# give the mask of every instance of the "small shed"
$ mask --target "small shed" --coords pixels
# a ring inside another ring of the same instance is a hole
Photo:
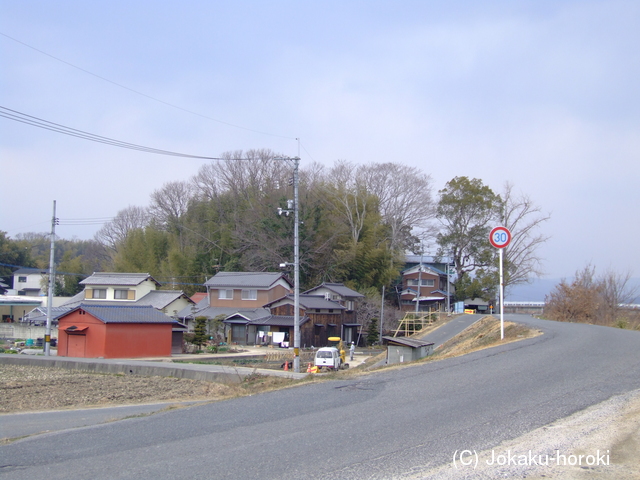
[[[58,356],[93,358],[127,358],[161,356],[171,356],[174,320],[150,306],[137,306],[95,305],[82,304],[58,317]]]
[[[387,342],[387,364],[391,364],[408,362],[420,359],[433,353],[434,343],[412,338],[402,337],[392,337],[386,336],[382,338]]]

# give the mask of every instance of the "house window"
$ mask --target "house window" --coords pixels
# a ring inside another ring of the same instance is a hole
[[[26,283],[27,281],[27,277],[25,276],[19,276],[18,278],[18,282],[21,283]]]
[[[93,289],[92,292],[92,298],[95,299],[106,299],[106,289]]]
[[[129,299],[129,290],[121,289],[118,289],[114,290],[114,299],[121,299],[125,300]]]
[[[435,279],[421,279],[421,285],[424,286],[430,287],[434,287],[435,283]],[[418,286],[420,282],[416,279],[410,279],[408,283],[409,286]]]
[[[243,289],[242,292],[242,300],[257,300],[257,290],[255,289]]]
[[[348,311],[353,311],[354,309],[354,302],[352,301],[347,301],[346,303],[346,307]]]
[[[222,300],[223,299],[233,299],[233,290],[231,289],[219,289],[218,292],[218,298]]]

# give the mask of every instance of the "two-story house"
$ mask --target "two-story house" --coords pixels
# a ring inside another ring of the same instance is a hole
[[[205,282],[209,299],[209,306],[216,307],[243,309],[261,308],[266,304],[276,299],[284,296],[292,292],[293,284],[283,273],[263,272],[220,272]]]
[[[47,290],[49,270],[23,267],[13,272],[13,289],[17,295],[32,296],[47,296]]]
[[[341,337],[345,342],[358,341],[358,329],[360,325],[351,320],[354,316],[352,312],[347,313],[347,308],[335,301],[328,299],[323,295],[299,294],[299,307],[301,347],[320,346],[327,345],[329,337]],[[284,326],[292,342],[294,330],[293,320],[295,309],[295,300],[294,295],[289,295],[266,305],[274,316],[292,318],[291,324]]]
[[[416,311],[416,303],[418,303],[418,311],[441,310],[447,308],[447,296],[454,294],[453,285],[450,284],[447,290],[447,274],[434,266],[422,263],[411,267],[402,272],[402,290],[400,294],[400,310],[406,312]]]
[[[353,316],[350,320],[355,321],[355,313],[358,300],[364,298],[364,295],[347,287],[342,283],[329,283],[325,282],[320,285],[313,288],[302,293],[310,295],[322,295],[327,299],[338,303],[345,307],[345,312]]]
[[[82,303],[86,304],[151,306],[169,316],[176,317],[180,311],[193,304],[192,300],[181,291],[173,290],[157,290],[161,285],[148,273],[94,272],[91,276],[78,283],[84,286],[84,290],[62,305],[71,309]]]

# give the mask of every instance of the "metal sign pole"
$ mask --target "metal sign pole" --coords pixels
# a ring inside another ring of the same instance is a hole
[[[500,279],[500,283],[499,287],[500,293],[500,311],[501,333],[501,340],[504,339],[504,318],[503,314],[504,304],[504,298],[503,300],[504,292],[503,269],[503,250],[502,247],[499,251],[499,259]]]

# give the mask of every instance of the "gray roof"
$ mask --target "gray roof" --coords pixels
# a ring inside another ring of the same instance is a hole
[[[346,308],[338,303],[330,300],[325,299],[325,297],[321,295],[315,295],[299,294],[299,302],[301,307],[309,309],[326,309],[343,310]],[[271,302],[265,306],[269,306],[282,301],[286,299],[294,301],[294,295],[288,295],[286,296]]]
[[[31,311],[25,316],[27,320],[32,321],[41,321],[47,319],[47,307],[37,307]],[[65,313],[72,309],[72,307],[59,306],[57,307],[52,307],[51,310],[52,315],[52,319],[56,319]]]
[[[281,278],[285,280],[290,285],[292,285],[291,281],[282,273],[266,272],[218,272],[217,274],[205,282],[204,286],[211,287],[225,287],[248,288],[269,288]]]
[[[249,322],[252,325],[277,326],[294,327],[294,316],[289,316],[269,315],[269,316]],[[304,316],[299,319],[300,325],[302,325],[309,321],[309,317]]]
[[[389,343],[393,343],[414,348],[419,348],[425,346],[434,345],[434,342],[427,342],[423,340],[404,337],[394,337],[384,336],[383,339],[388,341]]]
[[[150,305],[157,309],[163,309],[174,301],[183,297],[191,303],[193,303],[184,293],[183,291],[167,290],[152,290],[134,303],[137,305]]]
[[[78,283],[85,285],[100,285],[135,286],[148,279],[152,280],[154,282],[159,286],[161,284],[147,273],[127,273],[105,272],[94,272],[91,276]]]
[[[204,316],[212,319],[224,314],[225,318],[233,315],[238,314],[250,320],[267,316],[270,314],[269,310],[264,308],[255,308],[251,309],[234,307],[212,307],[209,305],[208,298],[203,298],[193,309],[191,305],[183,309],[177,314],[178,318],[183,319],[191,318],[197,316]]]
[[[126,306],[104,305],[96,305],[80,304],[78,307],[60,316],[60,319],[73,312],[82,309],[96,318],[105,323],[137,323],[160,324],[172,324],[174,320],[150,306],[138,306],[132,305]]]
[[[322,283],[322,284],[309,290],[303,293],[307,294],[324,287],[344,297],[364,297],[364,295],[347,287],[342,283]]]
[[[172,302],[183,296],[189,301],[192,302],[182,291],[164,290],[153,290],[134,302],[132,301],[126,301],[125,306],[145,306],[149,305],[159,310],[163,309]],[[85,302],[84,291],[81,291],[61,305],[62,307],[73,308]],[[118,306],[123,305],[124,300],[90,300],[85,303],[93,305],[114,306]]]
[[[429,273],[430,270],[432,274],[441,275],[446,275],[446,272],[445,272],[431,264],[423,263],[422,264],[422,269],[423,273]],[[414,269],[420,265],[414,265],[402,271],[403,274],[407,272],[412,269]]]
[[[27,275],[30,274],[46,274],[50,273],[48,268],[44,269],[33,268],[29,267],[22,267],[12,272],[12,275],[23,274]]]

